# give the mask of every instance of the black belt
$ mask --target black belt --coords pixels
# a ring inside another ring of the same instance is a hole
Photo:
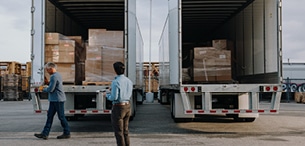
[[[112,105],[120,106],[125,105],[129,105],[129,102],[124,102],[120,103],[116,103]]]

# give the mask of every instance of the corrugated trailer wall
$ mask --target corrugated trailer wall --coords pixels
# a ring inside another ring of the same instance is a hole
[[[280,74],[279,70],[281,57],[279,51],[278,40],[280,36],[278,36],[278,5],[277,0],[256,0],[250,4],[243,10],[231,19],[222,27],[214,34],[214,38],[225,38],[231,40],[235,42],[235,48],[232,52],[233,75],[234,73],[236,78],[242,82],[271,83],[278,83]]]
[[[68,16],[61,11],[60,9],[55,7],[52,3],[47,0],[46,1],[46,14],[47,16],[45,22],[45,28],[46,32],[56,32],[70,36],[82,35],[82,36],[87,38],[87,30],[80,25],[74,21]]]

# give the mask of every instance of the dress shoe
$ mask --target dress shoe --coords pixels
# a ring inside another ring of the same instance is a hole
[[[38,138],[40,138],[46,140],[48,139],[48,136],[44,135],[40,133],[41,134],[36,134],[35,132],[34,136]]]
[[[71,137],[70,135],[63,134],[59,136],[57,136],[57,139],[67,139]]]

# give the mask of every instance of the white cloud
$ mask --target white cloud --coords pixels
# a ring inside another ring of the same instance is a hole
[[[2,33],[2,37],[0,40],[1,48],[0,46],[1,53],[0,57],[0,61],[17,61],[21,63],[26,63],[24,62],[30,61],[30,5],[29,1],[23,2],[20,3],[15,5],[16,0],[14,1],[10,1],[10,3],[5,3],[8,1],[1,1],[0,4],[0,19],[3,20],[1,24],[0,31]],[[10,6],[7,5],[10,4]],[[24,4],[26,5],[21,5]],[[16,6],[15,8],[13,7]],[[9,9],[12,8],[14,9]]]
[[[305,40],[304,42],[305,34],[305,20],[304,16],[305,10],[303,6],[305,3],[305,1],[295,0],[283,0],[283,14],[282,12],[283,18],[283,59],[286,63],[289,57],[291,63],[292,62],[305,62],[305,57],[304,59],[305,51]]]

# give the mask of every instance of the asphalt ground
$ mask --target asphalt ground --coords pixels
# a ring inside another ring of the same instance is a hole
[[[268,146],[272,145],[283,146],[291,145],[296,146],[300,146],[304,145],[305,135],[305,104],[301,104],[292,102],[288,103],[281,103],[280,109],[280,113],[275,115],[262,115],[253,122],[236,122],[231,119],[220,116],[205,116],[197,117],[193,122],[181,123],[176,123],[171,119],[169,105],[161,105],[156,101],[153,103],[146,103],[145,100],[143,105],[138,105],[136,116],[129,126],[130,131],[131,145],[138,146],[152,146],[185,145],[200,146],[204,145],[209,146],[243,146],[247,145],[256,146]],[[48,140],[43,140],[35,138],[32,134],[41,132],[46,119],[46,114],[34,114],[31,101],[0,101],[0,145],[3,146],[81,146],[94,146],[101,145],[110,146],[115,145],[115,140],[110,121],[110,115],[86,116],[76,121],[69,121],[72,137],[69,139],[59,140],[55,138],[63,132],[58,119],[55,117],[52,129]],[[43,99],[42,104],[44,108],[47,108],[48,102]],[[269,103],[261,103],[261,106],[267,106]]]

